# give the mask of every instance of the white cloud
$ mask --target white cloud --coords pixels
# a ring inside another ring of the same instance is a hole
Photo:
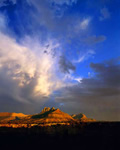
[[[8,73],[11,78],[11,80],[16,80],[19,84],[18,86],[22,88],[23,87],[30,84],[34,80],[36,80],[36,84],[34,85],[34,89],[33,93],[38,96],[39,95],[48,96],[55,90],[61,87],[62,86],[62,81],[58,78],[56,74],[56,70],[55,66],[57,62],[57,58],[54,58],[53,60],[53,56],[48,54],[44,53],[44,49],[46,44],[37,46],[36,50],[36,51],[31,49],[34,48],[35,48],[37,44],[34,40],[35,47],[31,44],[32,45],[29,45],[31,48],[19,44],[12,38],[2,33],[0,33],[0,69],[1,69],[5,68],[7,71],[7,75]],[[48,47],[48,51],[50,52],[52,48],[59,46],[59,44],[56,44],[56,46],[52,45],[52,42],[47,43],[51,46]]]
[[[81,22],[80,27],[82,29],[86,29],[89,24],[90,20],[90,18],[87,18],[85,19]]]
[[[67,81],[69,81],[69,85],[68,83],[67,86],[73,86],[74,84],[75,83],[70,83],[70,81],[76,81],[80,83],[81,83],[82,79],[82,77],[75,77],[71,74],[68,74],[64,76],[64,80]]]
[[[89,24],[91,19],[90,18],[86,18],[86,19],[81,20],[83,21],[79,20],[77,21],[75,27],[75,31],[78,32],[81,30],[83,30],[87,29],[87,28]]]
[[[9,82],[7,85],[6,81],[9,80],[11,84],[12,90],[10,95],[15,95],[15,100],[26,102],[25,101],[29,100],[40,100],[40,101],[44,100],[44,96],[49,98],[52,93],[57,90],[68,85],[69,83],[69,86],[71,81],[70,79],[68,83],[64,78],[65,75],[60,72],[59,65],[59,61],[58,57],[61,56],[61,49],[60,51],[61,46],[59,42],[57,40],[46,38],[49,39],[41,43],[38,39],[37,37],[33,37],[27,36],[23,39],[20,39],[19,43],[17,43],[14,37],[8,36],[7,32],[8,33],[11,33],[8,28],[6,24],[6,17],[1,15],[0,38],[0,73],[1,77],[5,69],[5,74],[6,74],[3,81],[5,85],[4,89],[0,90],[5,92],[8,86],[8,90],[9,88]]]

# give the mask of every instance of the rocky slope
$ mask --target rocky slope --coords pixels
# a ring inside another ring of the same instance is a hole
[[[43,125],[44,126],[49,125],[49,126],[58,124],[62,124],[66,125],[78,123],[81,121],[82,122],[88,122],[95,121],[94,119],[90,119],[88,118],[83,114],[79,114],[70,116],[69,114],[63,112],[59,109],[55,109],[54,107],[50,108],[49,107],[45,107],[41,112],[33,115],[27,115],[20,113],[7,113],[9,112],[4,113],[0,113],[0,123],[4,124],[8,124],[8,126],[16,127],[20,127],[22,126],[26,127],[31,126],[37,126],[35,125],[39,126]]]
[[[1,112],[0,115],[0,122],[5,122],[13,120],[18,120],[22,119],[27,116],[28,115],[26,115],[22,113],[13,113],[5,112]]]
[[[75,114],[70,116],[73,117],[75,119],[77,119],[83,122],[89,122],[96,121],[96,120],[91,118],[87,118],[86,115],[85,115],[81,113],[79,114]]]
[[[30,115],[18,121],[19,123],[23,123],[38,124],[45,124],[43,125],[47,124],[51,125],[52,124],[65,124],[75,122],[75,119],[73,118],[68,114],[63,112],[59,109],[55,109],[54,107],[50,108],[49,107],[45,107],[40,113],[34,115]]]

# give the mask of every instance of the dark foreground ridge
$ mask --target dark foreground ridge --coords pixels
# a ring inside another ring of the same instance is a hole
[[[101,150],[115,150],[120,148],[119,142],[120,140],[120,122],[90,122],[92,123],[81,122],[80,124],[72,125],[69,126],[65,125],[42,126],[36,126],[29,128],[23,128],[25,127],[19,128],[13,128],[1,127],[0,130],[0,147],[6,149],[12,148],[23,149],[43,149],[41,148],[48,149],[83,149],[81,150],[87,149],[92,150],[90,149]]]

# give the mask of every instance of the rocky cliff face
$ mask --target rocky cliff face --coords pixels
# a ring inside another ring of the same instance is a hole
[[[40,114],[47,112],[51,112],[55,110],[55,108],[54,107],[50,108],[48,107],[44,107],[41,112]]]

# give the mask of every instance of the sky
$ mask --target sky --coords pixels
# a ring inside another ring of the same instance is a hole
[[[120,0],[43,0],[0,0],[0,112],[21,112],[28,114],[38,113],[45,107],[52,107],[59,108],[63,111],[70,114],[84,113],[87,117],[99,120],[120,121],[120,41]]]

